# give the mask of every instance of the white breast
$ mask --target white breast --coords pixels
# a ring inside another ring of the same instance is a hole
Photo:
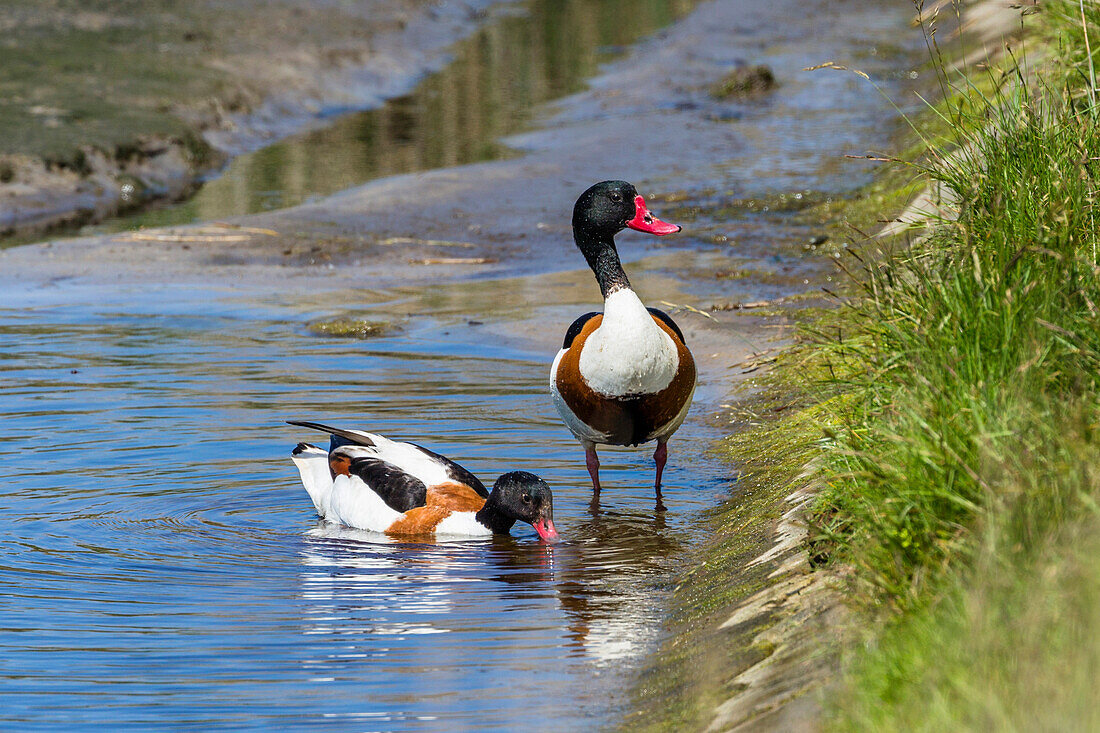
[[[586,383],[596,392],[611,397],[659,392],[669,385],[675,376],[679,365],[679,358],[675,343],[667,333],[659,327],[633,290],[625,288],[610,294],[605,301],[605,309],[601,324],[585,341],[579,363],[580,372]]]

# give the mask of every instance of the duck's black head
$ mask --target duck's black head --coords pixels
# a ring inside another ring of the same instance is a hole
[[[531,524],[543,541],[557,541],[558,535],[553,520],[553,502],[551,488],[536,475],[521,470],[503,474],[495,483],[483,509],[477,513],[477,519],[495,532],[506,533],[517,520]]]
[[[572,221],[575,242],[595,274],[605,298],[613,291],[630,286],[615,249],[613,236],[626,227],[660,236],[680,231],[681,227],[664,222],[654,217],[633,185],[625,181],[603,181],[592,186],[581,195],[575,204]]]
[[[580,196],[575,205],[572,220],[574,231],[584,231],[612,236],[627,227],[659,236],[679,232],[682,227],[661,221],[649,212],[644,200],[633,185],[625,181],[612,180],[598,183],[590,187]]]

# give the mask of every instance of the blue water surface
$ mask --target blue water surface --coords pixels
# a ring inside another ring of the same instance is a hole
[[[575,728],[603,720],[623,697],[629,664],[652,641],[665,564],[685,539],[690,517],[722,491],[720,472],[701,456],[706,427],[687,425],[666,475],[667,518],[654,512],[648,451],[605,452],[603,505],[592,515],[582,451],[562,427],[547,397],[547,356],[484,337],[464,319],[413,318],[397,336],[367,341],[318,338],[305,331],[308,314],[192,293],[164,294],[135,308],[134,302],[0,308],[0,391],[5,439],[0,444],[0,509],[10,521],[3,545],[0,670],[4,680],[0,720],[20,728],[198,726],[385,729],[514,729],[519,726]],[[513,467],[534,470],[551,482],[563,544],[547,547],[523,524],[511,536],[482,541],[408,543],[319,523],[299,483],[288,453],[298,439],[325,440],[282,424],[292,418],[320,419],[419,441],[458,460],[487,480]],[[190,314],[198,300],[208,315]]]

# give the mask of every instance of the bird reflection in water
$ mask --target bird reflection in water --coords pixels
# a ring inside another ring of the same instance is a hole
[[[515,659],[575,657],[602,665],[641,653],[654,632],[649,616],[657,578],[681,544],[668,530],[661,512],[651,516],[599,514],[569,528],[565,541],[553,546],[505,535],[475,541],[410,543],[332,525],[319,525],[311,531],[302,554],[302,597],[307,605],[305,634],[313,636],[315,656],[309,662],[312,678],[321,681],[338,675],[350,659],[385,658],[405,671],[430,666],[433,671],[481,654],[504,672]],[[433,642],[425,636],[455,633],[455,638]],[[318,637],[329,637],[334,644],[320,643]],[[501,645],[522,643],[527,649]]]
[[[663,511],[650,516],[603,514],[597,513],[583,523],[570,527],[570,536],[578,539],[555,547],[557,561],[556,588],[560,604],[567,617],[566,640],[572,656],[585,657],[597,663],[613,662],[642,653],[655,633],[650,611],[653,606],[653,595],[659,591],[655,584],[659,576],[668,570],[667,564],[678,551],[682,542],[668,532]]]

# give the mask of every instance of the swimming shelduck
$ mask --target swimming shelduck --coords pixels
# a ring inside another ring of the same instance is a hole
[[[312,422],[293,421],[288,423],[330,433],[329,450],[301,442],[291,452],[304,486],[320,516],[327,521],[396,536],[484,536],[508,533],[516,521],[529,522],[545,542],[559,539],[553,520],[552,494],[549,486],[536,475],[521,471],[508,472],[497,479],[490,493],[472,473],[445,457],[412,443],[395,441],[368,432],[338,429]]]
[[[682,425],[690,406],[696,382],[696,367],[679,328],[667,314],[655,308],[646,308],[631,287],[616,250],[614,236],[626,227],[660,236],[678,232],[681,228],[654,218],[634,186],[624,181],[603,181],[586,190],[575,203],[572,222],[575,243],[593,271],[604,298],[604,313],[589,312],[571,324],[551,369],[551,387],[554,403],[565,423],[584,448],[596,500],[600,491],[597,445],[638,445],[657,440],[655,489],[657,510],[663,510],[660,479],[667,459],[667,440]]]

